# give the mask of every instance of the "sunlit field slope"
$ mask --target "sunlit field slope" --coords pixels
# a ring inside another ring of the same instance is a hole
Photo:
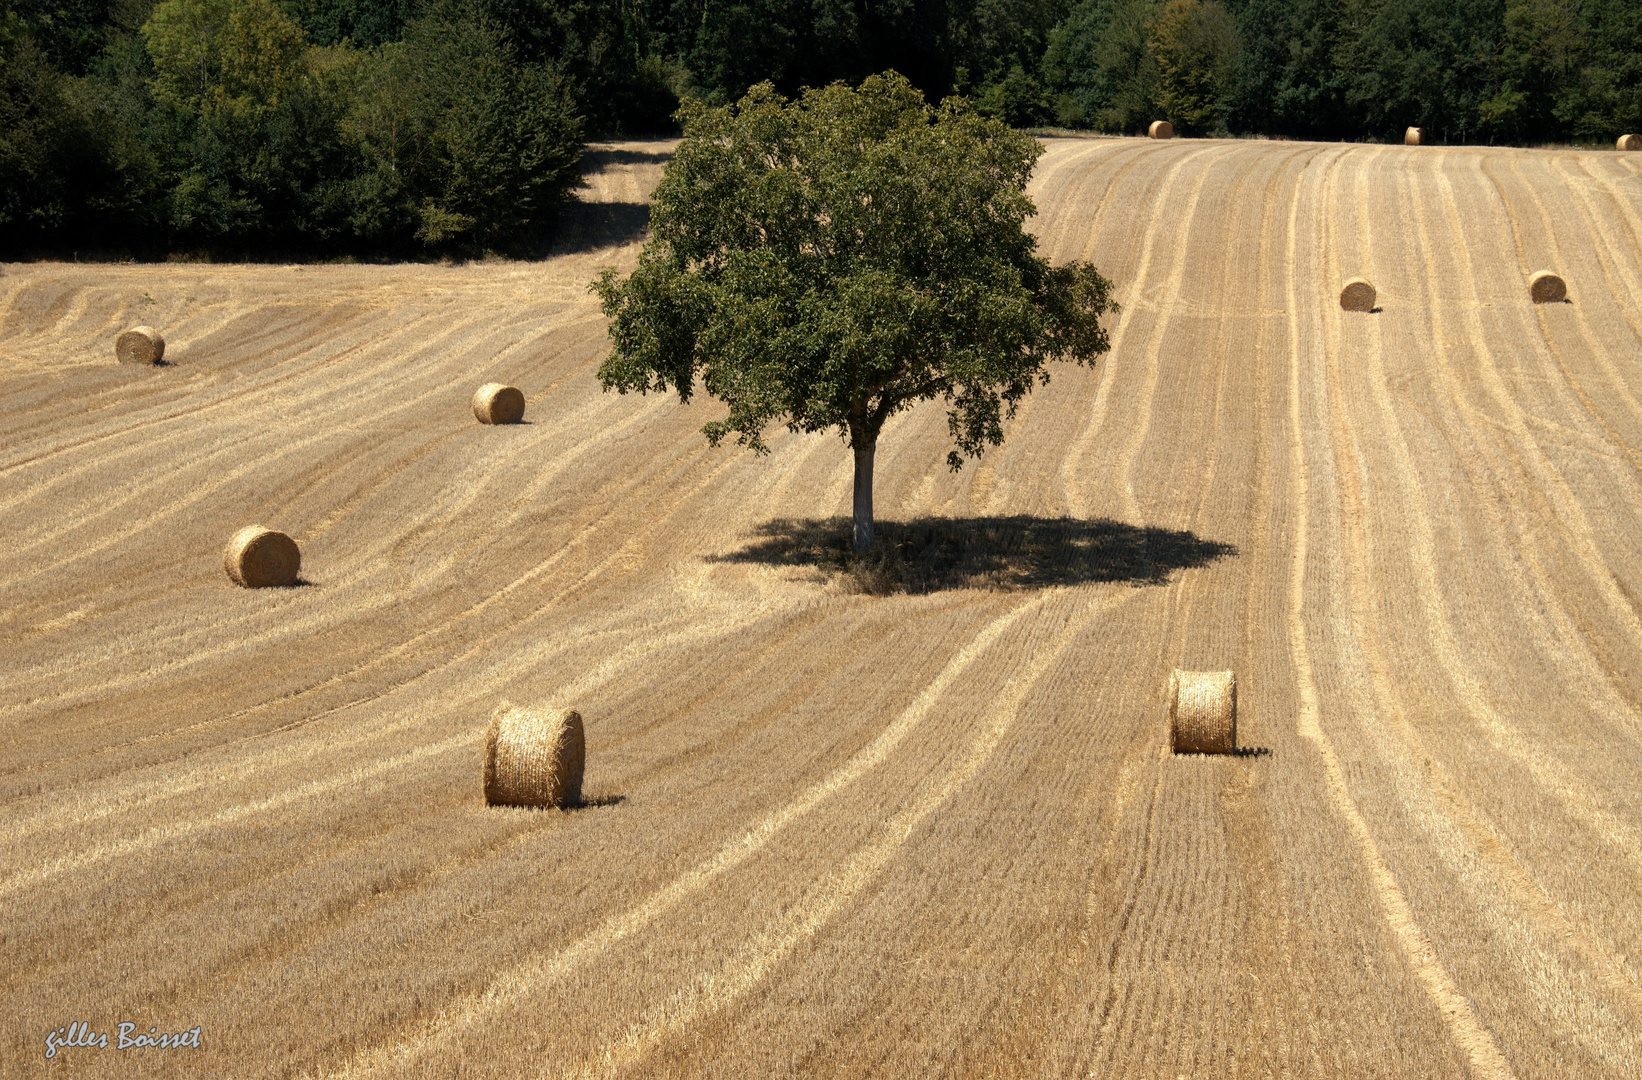
[[[852,463],[837,438],[774,433],[767,458],[704,444],[715,403],[600,393],[605,323],[585,285],[605,266],[632,266],[666,145],[604,147],[556,255],[542,262],[380,267],[7,265],[0,295],[0,1075],[260,1077],[1636,1077],[1642,1070],[1642,156],[1611,153],[1115,139],[1053,141],[1033,183],[1043,250],[1056,260],[1091,259],[1118,284],[1112,350],[1094,370],[1063,367],[1023,405],[1002,448],[952,474],[940,407],[892,420],[878,448],[878,516],[933,553],[912,592],[863,596],[815,565],[815,550],[846,534]],[[486,808],[479,787],[484,724],[502,701],[579,708],[587,729],[586,806],[566,812]],[[1169,754],[1164,691],[1175,667],[1238,673],[1240,757]],[[253,522],[289,532],[303,549],[297,587],[245,591],[222,573],[223,544]],[[491,380],[523,390],[527,424],[479,426],[467,402]],[[163,331],[168,367],[117,366],[112,337],[137,322]],[[115,1049],[118,1026],[201,1032],[200,1049]],[[79,1020],[111,1043],[44,1056],[46,1035]],[[1336,293],[1354,275],[1377,284],[1380,311],[1343,313]],[[1533,306],[1526,283],[1541,268],[1566,278],[1570,303]]]

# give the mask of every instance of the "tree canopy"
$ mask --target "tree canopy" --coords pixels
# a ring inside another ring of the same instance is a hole
[[[159,100],[190,111],[228,109],[246,115],[271,110],[289,92],[300,76],[304,33],[272,0],[163,0],[141,30],[155,69],[154,90]]]
[[[766,428],[780,422],[795,432],[839,431],[856,455],[855,547],[871,546],[871,458],[886,420],[922,401],[944,399],[955,448],[947,458],[952,468],[1003,440],[1002,423],[1057,359],[1089,364],[1110,347],[1098,317],[1113,309],[1109,283],[1089,264],[1053,267],[1035,254],[1036,240],[1021,227],[1035,209],[1023,191],[1043,147],[955,97],[932,109],[907,79],[891,73],[867,78],[858,90],[839,83],[789,100],[762,83],[731,107],[685,104],[683,140],[652,198],[651,235],[630,278],[609,269],[594,285],[611,320],[612,351],[599,370],[606,390],[675,392],[687,401],[699,385],[728,406],[728,415],[702,429],[714,445],[728,435],[761,453]]]

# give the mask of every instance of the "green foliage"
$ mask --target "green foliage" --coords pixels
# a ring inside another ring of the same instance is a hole
[[[8,60],[13,54],[19,41],[26,32],[23,20],[12,0],[0,0],[0,63]]]
[[[978,111],[1015,126],[1031,126],[1054,122],[1053,97],[1037,75],[1053,28],[1066,17],[1070,6],[1063,0],[975,0],[972,11],[965,17],[954,20],[955,90],[973,97]]]
[[[1218,0],[1169,0],[1152,23],[1147,45],[1159,72],[1158,103],[1164,118],[1169,120],[1185,134],[1212,132],[1223,127],[1224,104],[1231,91],[1240,46],[1235,22]]]
[[[975,103],[978,112],[1013,126],[1026,127],[1042,125],[1054,119],[1053,102],[1043,84],[1017,64],[1011,67],[1003,77],[989,82],[981,89]]]
[[[800,4],[785,0],[753,0],[747,3],[727,3],[710,0],[701,5],[701,23],[690,44],[687,61],[706,91],[706,100],[715,103],[731,100],[744,88],[765,80],[789,81],[799,61],[800,34],[803,24],[799,17]]]
[[[122,125],[121,98],[104,92],[100,84],[64,74],[56,68],[30,35],[23,35],[0,67],[0,198],[0,250],[9,253],[127,252],[146,245],[156,215],[144,202],[152,194],[150,161],[140,140]]]
[[[1583,91],[1582,100],[1568,101],[1562,106],[1580,138],[1606,142],[1624,133],[1642,132],[1642,47],[1642,5],[1632,0],[1587,0],[1583,8],[1586,49],[1580,79]]]
[[[1642,56],[1637,46],[1642,29],[1642,6],[1617,2],[1584,2],[1580,0],[1507,0],[1504,17],[1504,35],[1498,92],[1478,106],[1479,125],[1503,139],[1517,142],[1551,139],[1572,129],[1580,138],[1604,141],[1615,130],[1633,130],[1637,125],[1638,77],[1642,72]]]
[[[351,106],[341,126],[359,164],[351,184],[352,226],[363,238],[403,242],[406,232],[423,247],[447,250],[529,252],[537,243],[578,174],[581,129],[562,80],[553,70],[518,62],[513,45],[489,17],[443,15],[412,20],[401,43],[386,45],[340,77],[352,80]]]
[[[930,96],[979,91],[993,74],[1002,77],[1015,61],[1031,72],[1042,49],[1017,40],[1012,24],[1045,19],[1045,32],[1059,14],[1060,0],[900,0],[891,4],[858,0],[674,0],[664,12],[659,11],[649,21],[657,41],[689,71],[693,85],[703,99],[714,105],[736,101],[753,85],[768,80],[783,94],[840,80],[855,83],[874,72],[893,68]]]
[[[585,116],[588,130],[608,135],[675,131],[671,118],[678,107],[679,90],[689,78],[682,64],[657,54],[644,9],[638,4],[605,0],[540,0],[531,8],[537,13],[534,32],[521,36],[521,55],[526,61],[552,67],[566,82],[567,89]]]
[[[164,231],[169,245],[224,251],[301,249],[334,243],[341,234],[333,176],[345,163],[335,138],[340,103],[326,92],[333,88],[316,74],[300,28],[270,0],[164,0],[140,30],[151,74],[152,106],[148,116],[148,141],[163,176]]]
[[[226,110],[242,120],[267,115],[289,94],[302,74],[304,33],[272,0],[166,0],[157,6],[141,32],[155,69],[155,96],[160,103],[201,115]]]
[[[37,235],[59,229],[75,215],[77,202],[85,197],[85,174],[98,170],[96,125],[71,97],[68,78],[54,69],[32,39],[24,36],[0,71],[0,177],[0,223],[14,244],[22,235]]]
[[[359,48],[372,48],[400,40],[405,25],[416,13],[417,4],[412,0],[288,0],[286,6],[296,21],[304,27],[313,42],[323,47],[336,47],[345,42]]]
[[[1497,79],[1500,40],[1503,35],[1503,0],[1346,0],[1345,17],[1351,32],[1336,49],[1334,60],[1344,80],[1346,103],[1356,111],[1361,131],[1386,139],[1398,139],[1406,126],[1421,126],[1445,141],[1465,141],[1481,134],[1478,108],[1493,95]]]
[[[604,387],[623,391],[675,391],[687,401],[699,384],[729,407],[729,416],[702,429],[714,445],[729,434],[756,451],[764,451],[763,431],[775,422],[804,433],[836,429],[858,450],[872,449],[886,420],[922,400],[947,401],[953,468],[1003,439],[1002,423],[1055,359],[1091,363],[1110,346],[1098,316],[1113,309],[1108,283],[1087,263],[1055,268],[1034,254],[1035,240],[1021,226],[1035,210],[1023,191],[1042,147],[952,97],[933,110],[907,80],[891,73],[868,78],[857,91],[839,83],[790,101],[762,83],[733,107],[684,106],[685,136],[651,203],[653,236],[625,281],[609,270],[594,285],[610,317],[613,349],[599,371]]]
[[[3,6],[10,11],[0,15],[0,35],[6,34],[5,25],[10,24],[13,41],[27,33],[53,68],[68,74],[83,75],[93,63],[105,43],[105,26],[113,14],[111,0],[11,0]]]
[[[1159,76],[1156,60],[1147,43],[1160,0],[1084,0],[1050,36],[1043,65],[1049,88],[1055,95],[1056,121],[1070,127],[1087,127],[1114,133],[1143,131],[1150,121],[1158,118]]]
[[[1503,79],[1495,96],[1478,104],[1479,118],[1484,127],[1518,139],[1534,130],[1551,128],[1559,104],[1578,91],[1574,81],[1585,50],[1577,0],[1508,0],[1505,12],[1505,34],[1501,68]]]
[[[1227,124],[1236,130],[1307,137],[1334,138],[1360,130],[1356,112],[1345,103],[1345,76],[1334,63],[1336,53],[1347,39],[1349,30],[1343,15],[1344,0],[1247,0],[1237,8],[1241,51]]]

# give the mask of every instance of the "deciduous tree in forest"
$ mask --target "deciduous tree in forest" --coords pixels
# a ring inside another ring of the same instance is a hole
[[[1158,74],[1156,61],[1147,46],[1158,3],[1154,0],[1083,0],[1050,36],[1043,64],[1049,88],[1059,92],[1056,98],[1057,120],[1070,127],[1087,126],[1109,132],[1143,132],[1150,121],[1157,119]]]
[[[893,73],[868,78],[858,90],[838,83],[789,101],[762,83],[733,107],[684,106],[684,138],[652,199],[652,236],[630,278],[609,269],[594,285],[612,322],[613,349],[598,373],[607,390],[693,394],[697,382],[729,406],[729,415],[702,428],[713,445],[733,432],[739,443],[764,453],[763,431],[775,422],[804,433],[835,429],[849,442],[855,462],[853,547],[864,551],[874,540],[872,484],[875,447],[886,420],[921,401],[947,401],[953,468],[1003,440],[1002,423],[1056,359],[1091,364],[1110,344],[1098,318],[1114,308],[1109,283],[1088,263],[1052,268],[1021,225],[1036,210],[1023,191],[1043,147],[954,97],[931,109],[912,83]]]
[[[13,0],[0,0],[0,63],[9,60],[18,38],[22,36],[24,29],[22,19],[15,11]]]
[[[273,108],[296,81],[301,71],[304,33],[272,0],[164,0],[141,30],[155,68],[155,91],[159,100],[194,111],[225,109],[240,115],[253,115]]]
[[[548,225],[579,174],[581,124],[561,78],[552,69],[518,62],[516,49],[500,27],[475,7],[455,3],[409,23],[404,42],[385,46],[365,75],[348,131],[372,166],[355,191],[359,207],[383,206],[386,219],[393,220],[392,206],[409,200],[414,206],[417,239],[430,246],[464,244],[475,250],[528,251],[533,237]]]
[[[1159,14],[1148,38],[1148,48],[1157,63],[1160,84],[1159,103],[1165,116],[1185,133],[1209,132],[1222,125],[1222,104],[1230,92],[1236,68],[1239,37],[1234,19],[1217,0],[1170,0]]]

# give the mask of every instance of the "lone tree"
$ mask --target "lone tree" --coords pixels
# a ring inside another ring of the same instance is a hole
[[[702,428],[713,446],[730,433],[756,452],[766,452],[763,429],[781,420],[795,433],[837,428],[855,453],[853,547],[862,552],[873,544],[872,480],[875,445],[887,419],[923,400],[943,398],[956,449],[947,456],[952,469],[1003,439],[1002,423],[1056,359],[1091,364],[1110,344],[1098,316],[1115,309],[1108,282],[1090,264],[1050,267],[1021,225],[1036,209],[1023,192],[1042,145],[950,97],[934,110],[904,77],[888,73],[868,78],[858,90],[839,84],[807,91],[794,103],[762,83],[731,107],[683,106],[684,137],[651,201],[652,234],[631,277],[621,280],[612,268],[593,284],[609,317],[613,349],[598,372],[605,390],[676,392],[687,402],[699,377],[707,392],[729,405],[729,415]]]

